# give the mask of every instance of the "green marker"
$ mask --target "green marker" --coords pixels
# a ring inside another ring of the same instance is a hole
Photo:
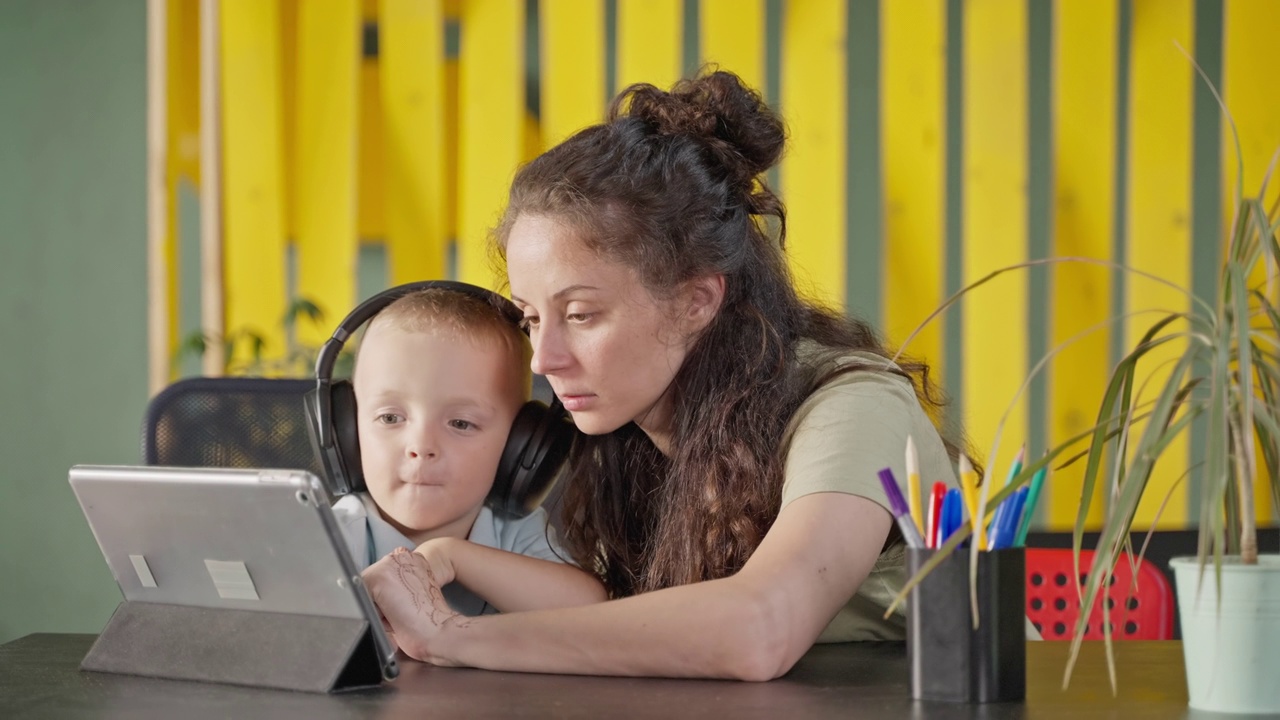
[[[1031,480],[1027,497],[1014,542],[1014,547],[1024,547],[1034,512],[1041,491],[1047,470],[1047,465],[1038,470]]]
[[[1008,486],[1021,471],[1023,467],[1025,452],[1026,448],[1024,444],[1019,450],[1011,466],[1010,472],[1006,478],[1005,486]]]

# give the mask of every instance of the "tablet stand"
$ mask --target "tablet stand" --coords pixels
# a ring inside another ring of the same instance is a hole
[[[80,665],[83,670],[325,693],[380,684],[383,675],[367,620],[126,601],[120,604]]]

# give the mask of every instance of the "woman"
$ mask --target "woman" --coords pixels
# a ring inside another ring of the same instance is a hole
[[[882,616],[905,579],[903,546],[875,472],[889,465],[901,476],[907,435],[918,443],[923,477],[953,482],[954,447],[942,440],[924,408],[936,409],[923,365],[893,365],[871,328],[800,299],[784,258],[785,209],[761,178],[783,153],[784,129],[780,119],[730,73],[717,72],[678,85],[669,93],[647,85],[632,86],[614,102],[607,122],[581,131],[519,171],[495,241],[506,263],[512,298],[525,314],[534,348],[533,371],[545,375],[586,437],[574,448],[565,477],[565,540],[576,562],[602,579],[612,600],[583,608],[460,619],[440,601],[438,589],[452,574],[411,552],[390,557],[367,572],[366,581],[396,640],[408,655],[436,664],[537,672],[769,679],[785,674],[815,641],[902,639],[903,615]]]

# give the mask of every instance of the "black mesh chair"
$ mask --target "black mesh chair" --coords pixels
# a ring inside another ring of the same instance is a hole
[[[312,450],[303,402],[304,394],[315,387],[314,380],[229,377],[195,377],[177,381],[155,396],[148,405],[143,426],[142,451],[145,464],[187,467],[228,467],[304,469],[324,477]]]

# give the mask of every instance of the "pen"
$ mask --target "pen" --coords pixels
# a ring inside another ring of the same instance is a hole
[[[908,502],[911,518],[919,530],[925,531],[925,525],[922,516],[923,511],[921,506],[919,464],[915,444],[912,437],[908,435],[906,445],[906,464],[908,495]]]
[[[978,517],[977,474],[966,455],[961,454],[959,462],[960,478],[960,485],[974,531],[975,541],[980,549],[985,547],[985,523]]]
[[[1030,489],[1025,487],[1020,489],[1004,501],[997,512],[997,520],[993,527],[993,535],[990,549],[995,550],[1013,547],[1022,512]]]
[[[1021,547],[1025,545],[1030,525],[1046,475],[1047,465],[1038,470],[1031,481],[1028,493],[1014,542],[1015,546]]]
[[[937,544],[940,548],[954,532],[958,529],[962,522],[960,490],[952,488],[946,492],[942,506]]]
[[[1026,448],[1024,444],[1019,450],[1011,466],[1010,471],[1006,479],[1005,486],[1008,486],[1021,471],[1023,467]]]
[[[942,517],[943,501],[947,491],[946,483],[940,482],[935,482],[930,497],[927,518],[926,539],[928,547],[937,549],[942,543],[939,531]]]
[[[890,468],[885,468],[879,471],[879,476],[890,504],[891,511],[902,533],[908,547],[923,548],[924,542],[914,521],[910,517],[909,510]]]
[[[987,550],[992,550],[996,549],[996,542],[999,528],[1004,521],[1006,515],[1012,504],[1013,495],[1010,495],[1005,501],[996,506],[989,525],[985,545],[981,548]]]

